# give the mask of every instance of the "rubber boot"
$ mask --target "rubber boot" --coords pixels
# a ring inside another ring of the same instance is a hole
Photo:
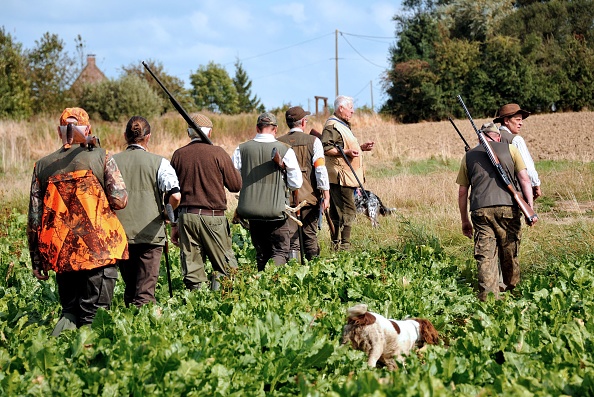
[[[352,226],[344,226],[342,230],[340,246],[340,250],[349,250],[350,248],[351,227]]]
[[[296,250],[290,250],[289,255],[289,260],[294,259],[298,261],[300,264],[301,260],[300,251]]]
[[[220,280],[223,276],[223,274],[219,272],[214,272],[214,270],[211,274],[211,289],[212,291],[216,291],[220,290]]]

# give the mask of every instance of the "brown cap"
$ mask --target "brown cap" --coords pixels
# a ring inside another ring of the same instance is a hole
[[[521,109],[519,105],[514,103],[510,104],[507,104],[501,107],[498,111],[496,117],[493,121],[495,123],[502,123],[505,117],[511,117],[517,114],[521,114],[523,119],[527,118],[531,113],[522,109]]]
[[[64,126],[68,124],[67,118],[75,118],[77,121],[77,125],[84,125],[88,126],[90,125],[89,121],[89,117],[87,113],[84,109],[80,108],[66,108],[61,115],[60,120],[60,125]]]
[[[292,107],[287,110],[285,115],[287,124],[291,124],[302,119],[306,116],[311,114],[312,113],[308,111],[304,111],[303,107],[298,106],[294,106],[296,107]]]
[[[278,124],[275,115],[269,112],[265,112],[261,114],[260,114],[257,120],[257,125],[260,126],[264,126],[268,125],[277,126]]]
[[[480,131],[484,133],[493,133],[500,134],[500,132],[498,128],[493,122],[491,122],[483,124]]]
[[[192,120],[200,127],[213,128],[213,124],[211,120],[206,116],[202,114],[198,113],[194,113],[190,115]]]

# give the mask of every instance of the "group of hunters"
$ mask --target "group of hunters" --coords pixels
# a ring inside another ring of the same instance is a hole
[[[239,194],[235,217],[248,227],[255,250],[258,271],[263,271],[270,260],[280,267],[293,258],[310,260],[320,254],[317,234],[320,216],[325,213],[330,224],[333,250],[348,250],[356,212],[354,194],[363,179],[363,152],[373,150],[374,142],[359,143],[352,131],[350,121],[354,113],[353,97],[338,96],[334,103],[334,114],[328,118],[321,133],[305,133],[309,112],[298,106],[289,109],[284,113],[289,132],[277,138],[278,123],[274,114],[265,111],[257,117],[255,137],[239,145],[230,157],[222,147],[210,144],[213,122],[203,114],[193,114],[192,119],[200,131],[188,127],[189,143],[174,152],[170,161],[147,150],[152,129],[145,117],[135,116],[128,121],[124,134],[127,148],[113,156],[99,145],[85,109],[67,107],[60,116],[58,130],[63,146],[35,163],[31,186],[27,234],[34,276],[40,280],[49,279],[49,269],[55,272],[62,314],[52,334],[90,324],[99,308],[110,308],[119,269],[125,284],[124,299],[126,306],[154,302],[161,257],[167,242],[166,221],[171,223],[171,241],[179,247],[183,282],[189,290],[204,288],[219,289],[221,280],[237,267],[228,220],[226,191]],[[460,211],[464,236],[474,237],[479,283],[479,298],[513,289],[519,281],[518,251],[520,242],[522,213],[514,203],[508,190],[497,176],[484,148],[480,145],[466,152],[458,175]],[[507,173],[530,206],[541,193],[539,180],[525,143],[518,133],[528,113],[514,103],[500,108],[494,123],[485,124],[481,131],[492,140],[491,145]],[[212,274],[206,275],[205,262],[207,257],[212,266]],[[471,222],[468,216],[468,195],[470,191]]]

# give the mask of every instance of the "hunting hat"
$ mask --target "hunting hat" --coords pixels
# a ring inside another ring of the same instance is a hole
[[[306,110],[305,112],[303,108],[299,106],[295,106],[290,108],[286,111],[285,116],[287,124],[291,124],[302,119],[306,116],[311,114],[311,112],[307,111]]]
[[[274,114],[273,114],[269,112],[264,112],[258,116],[257,123],[258,126],[268,126],[266,125],[278,126],[277,120]]]
[[[191,119],[200,127],[213,128],[213,124],[211,120],[206,116],[202,114],[198,113],[195,113],[191,115]]]
[[[64,126],[68,124],[67,118],[75,118],[77,121],[77,125],[83,125],[90,126],[89,117],[87,113],[84,109],[76,107],[77,108],[66,108],[61,115],[60,120],[60,125]]]
[[[521,114],[523,119],[527,118],[531,113],[520,108],[518,104],[513,103],[511,104],[507,104],[501,107],[498,111],[496,117],[493,121],[495,123],[502,123],[505,117],[511,117],[517,114]]]
[[[500,134],[500,132],[498,128],[493,122],[489,122],[482,125],[481,130],[481,132],[486,133],[484,134],[493,133]]]

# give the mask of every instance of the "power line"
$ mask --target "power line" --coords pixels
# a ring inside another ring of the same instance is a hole
[[[359,52],[348,40],[344,35],[343,32],[340,32],[340,33],[343,38],[356,53],[363,59],[369,63],[382,69],[386,69],[386,67],[381,65],[379,65],[368,59]]]

